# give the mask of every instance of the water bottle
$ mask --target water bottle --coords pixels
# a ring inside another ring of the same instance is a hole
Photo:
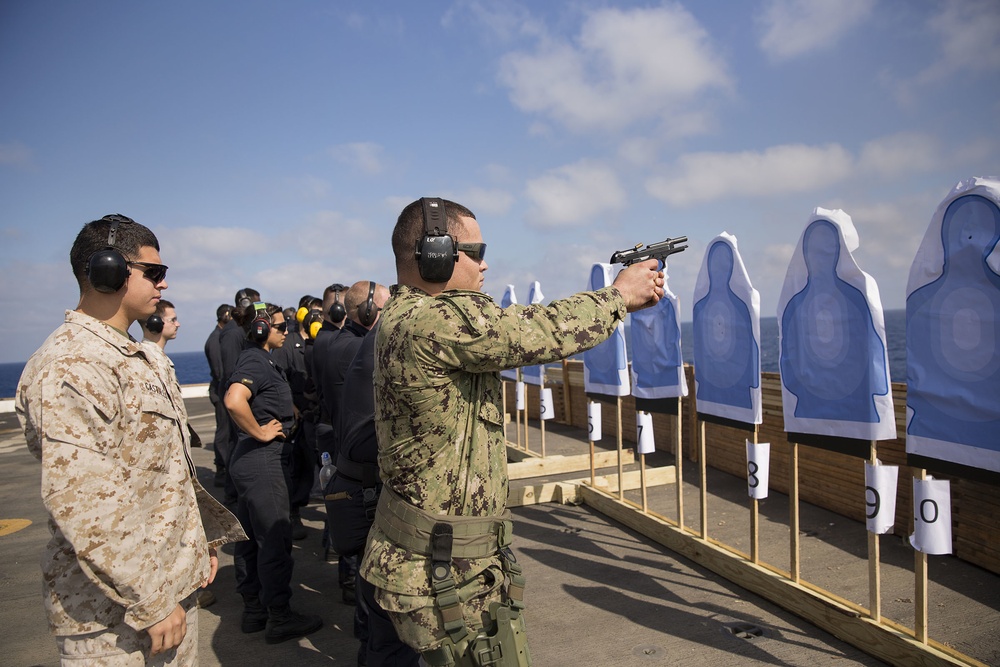
[[[336,472],[336,468],[332,463],[331,455],[327,452],[323,452],[321,456],[321,469],[319,475],[320,487],[324,492],[330,480]]]

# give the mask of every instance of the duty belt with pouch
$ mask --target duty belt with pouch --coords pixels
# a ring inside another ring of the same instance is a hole
[[[509,510],[496,517],[479,517],[430,514],[404,500],[388,487],[384,486],[378,503],[375,524],[392,542],[408,550],[432,558],[431,582],[436,604],[442,616],[445,631],[455,645],[475,635],[464,622],[461,603],[451,571],[452,558],[477,559],[499,555],[503,572],[509,579],[508,604],[513,610],[524,610],[523,596],[525,583],[521,568],[509,547],[512,541],[512,522]]]
[[[336,475],[347,480],[360,484],[364,509],[368,520],[373,522],[379,495],[378,486],[380,481],[379,476],[379,470],[377,464],[359,463],[348,459],[339,454],[336,463]],[[323,496],[327,500],[339,500],[352,498],[351,492],[343,491]]]

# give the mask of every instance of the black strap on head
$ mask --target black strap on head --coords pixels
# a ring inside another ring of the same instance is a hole
[[[377,317],[379,310],[374,303],[374,296],[376,285],[375,281],[369,281],[369,292],[366,302],[358,305],[358,314],[359,322],[362,326],[371,327],[374,323]]]
[[[110,223],[106,248],[92,254],[88,260],[86,271],[90,283],[99,293],[115,293],[123,287],[129,275],[128,262],[119,250],[115,247],[118,228],[121,223],[135,223],[132,219],[120,214],[113,214],[102,217],[100,221]]]
[[[430,283],[444,283],[450,279],[454,270],[454,265],[458,260],[458,252],[454,238],[447,233],[447,214],[444,201],[439,198],[421,198],[424,228],[424,235],[418,240],[415,253],[421,278]]]
[[[328,312],[329,319],[335,324],[342,323],[347,314],[346,307],[342,300],[342,294],[345,290],[344,286],[340,284],[335,284],[331,286],[334,296],[334,301],[331,305]]]

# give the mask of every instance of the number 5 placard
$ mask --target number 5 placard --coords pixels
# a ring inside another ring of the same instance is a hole
[[[589,440],[592,442],[600,441],[602,437],[602,414],[601,403],[592,400],[588,405],[588,418]]]

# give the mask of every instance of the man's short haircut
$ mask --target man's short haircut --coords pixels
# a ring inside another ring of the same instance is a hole
[[[155,314],[162,316],[166,309],[175,309],[174,304],[167,300],[161,299],[156,304]]]
[[[233,306],[226,304],[222,304],[216,309],[217,319],[218,322],[228,321],[231,316]]]
[[[87,275],[87,269],[91,255],[108,248],[108,238],[112,223],[104,219],[92,221],[84,225],[75,240],[70,252],[70,258],[72,270],[82,290],[89,289],[90,284]],[[156,236],[145,226],[136,222],[118,224],[114,248],[124,256],[126,260],[136,260],[142,247],[151,247],[159,251],[159,245]]]
[[[392,246],[397,268],[415,261],[415,253],[417,241],[424,235],[423,207],[419,199],[404,207],[398,218],[392,236]],[[447,233],[455,236],[462,223],[462,217],[475,219],[475,215],[468,208],[448,200],[443,200],[446,216]]]

